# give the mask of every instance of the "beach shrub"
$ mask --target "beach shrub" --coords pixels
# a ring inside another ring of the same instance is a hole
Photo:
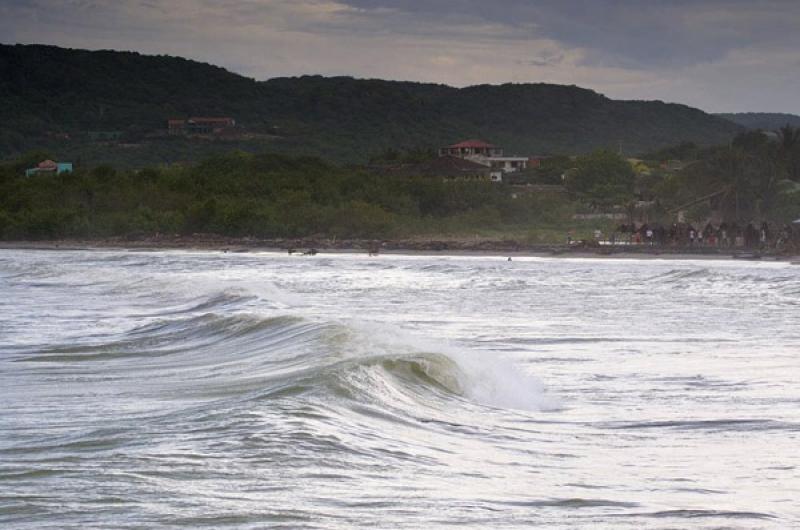
[[[625,204],[634,197],[635,173],[629,162],[619,154],[606,150],[599,150],[577,158],[574,169],[566,173],[566,185],[573,192],[581,196],[586,200],[599,206],[606,207]]]
[[[330,231],[334,236],[353,238],[385,238],[393,235],[397,221],[394,215],[384,210],[380,206],[361,201],[352,201],[338,207],[332,217]]]

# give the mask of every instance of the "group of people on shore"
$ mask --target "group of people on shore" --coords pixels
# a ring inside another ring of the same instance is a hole
[[[637,244],[667,246],[673,246],[766,249],[781,249],[791,245],[797,245],[800,241],[800,231],[787,223],[778,228],[765,221],[758,225],[751,222],[744,226],[734,223],[723,222],[718,225],[709,222],[701,229],[689,223],[674,223],[669,226],[645,223],[621,224],[609,237],[609,244]]]

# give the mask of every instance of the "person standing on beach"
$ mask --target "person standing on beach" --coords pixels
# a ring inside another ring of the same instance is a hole
[[[768,224],[765,220],[761,225],[759,233],[759,242],[762,249],[767,247],[769,241],[770,233]]]
[[[714,240],[715,231],[713,225],[709,221],[703,231],[703,237],[705,240],[707,245],[714,245],[715,241]]]
[[[733,222],[730,227],[730,236],[733,246],[739,247],[743,245],[743,241],[741,237],[740,229],[737,222]]]
[[[775,246],[777,250],[781,251],[785,250],[786,246],[790,243],[791,239],[792,230],[789,224],[784,224],[779,233]]]
[[[655,230],[656,241],[659,246],[664,246],[667,235],[667,231],[663,225],[659,224]]]
[[[746,227],[744,233],[744,240],[745,246],[749,248],[757,246],[758,238],[758,233],[751,221]]]

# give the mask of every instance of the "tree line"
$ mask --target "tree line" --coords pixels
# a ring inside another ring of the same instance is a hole
[[[568,222],[571,214],[569,201],[531,195],[511,196],[504,187],[487,182],[447,182],[434,178],[386,178],[358,168],[336,166],[316,158],[234,152],[213,156],[198,164],[155,167],[134,171],[121,171],[107,165],[67,173],[24,176],[24,170],[47,156],[36,152],[0,167],[0,237],[7,239],[43,239],[209,233],[238,237],[289,238],[316,236],[348,238],[385,238],[427,233],[460,233],[476,229],[498,229],[544,223],[552,225]]]
[[[341,166],[313,157],[235,151],[213,155],[200,163],[155,166],[138,170],[123,170],[107,165],[77,169],[72,173],[24,176],[24,170],[49,156],[36,151],[0,166],[0,239],[98,238],[207,233],[238,237],[291,238],[318,236],[348,238],[387,238],[437,234],[474,234],[493,229],[498,234],[544,229],[563,234],[575,227],[574,212],[622,212],[639,221],[670,225],[682,211],[687,221],[704,225],[710,219],[741,224],[769,222],[780,226],[800,217],[800,129],[786,126],[775,136],[753,131],[741,134],[727,145],[706,148],[687,143],[649,154],[645,160],[632,162],[616,152],[600,150],[576,157],[561,156],[544,159],[541,167],[502,183],[449,181],[432,177],[387,177],[358,166]],[[423,149],[401,153],[388,152],[383,159],[411,161],[435,155]],[[567,193],[532,192],[525,184],[561,184]],[[673,156],[681,160],[678,169],[662,167],[661,162]]]

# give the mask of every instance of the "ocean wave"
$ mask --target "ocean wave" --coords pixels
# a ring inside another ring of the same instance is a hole
[[[638,422],[615,422],[602,425],[610,429],[635,430],[665,429],[678,430],[696,430],[714,432],[734,431],[741,432],[789,431],[794,432],[800,431],[800,425],[795,423],[779,421],[768,419],[733,419],[686,420],[673,420]]]
[[[767,284],[777,286],[788,284],[797,283],[798,277],[794,275],[755,274],[751,269],[740,269],[732,267],[719,267],[714,269],[703,267],[699,268],[675,268],[651,277],[646,280],[652,283],[679,283],[688,280],[721,281],[735,282],[742,284]]]
[[[559,408],[558,401],[547,395],[541,383],[495,353],[467,350],[436,340],[417,337],[399,328],[367,322],[336,322],[315,320],[293,315],[265,316],[245,313],[229,315],[206,313],[187,316],[179,314],[173,318],[161,318],[105,341],[48,348],[14,359],[18,363],[49,364],[53,371],[75,370],[78,365],[102,363],[104,377],[110,369],[132,381],[146,380],[150,386],[159,384],[171,391],[205,396],[244,395],[256,399],[298,389],[305,392],[324,391],[360,402],[380,403],[390,407],[407,405],[409,411],[423,402],[436,407],[441,399],[459,399],[484,406],[539,411]],[[186,309],[220,308],[240,300],[239,295],[222,293]],[[91,378],[92,368],[87,368],[87,376]]]
[[[664,273],[656,275],[650,278],[649,281],[654,282],[675,282],[692,278],[707,278],[715,274],[715,273],[706,268],[700,268],[698,269],[672,269]]]
[[[711,518],[730,519],[774,519],[775,516],[767,513],[747,511],[724,510],[702,509],[684,509],[680,510],[670,510],[645,513],[635,513],[625,514],[625,516],[632,517],[641,517],[664,518],[670,519],[674,518],[683,519]]]

